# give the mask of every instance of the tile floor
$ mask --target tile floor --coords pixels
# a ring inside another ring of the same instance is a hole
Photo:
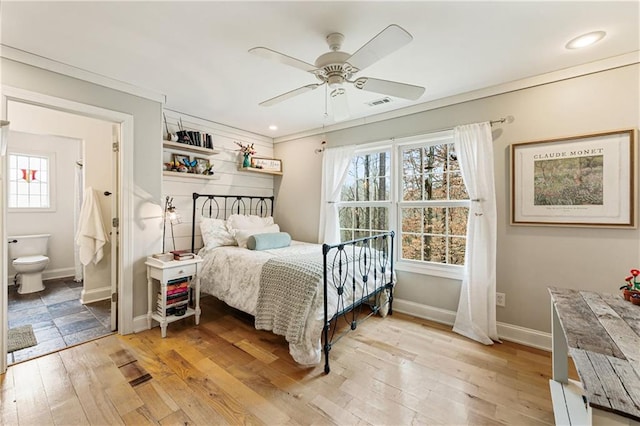
[[[16,286],[9,286],[8,297],[8,316],[9,328],[32,324],[38,345],[16,351],[7,355],[8,364],[26,360],[111,333],[110,328],[110,301],[106,300],[84,305],[80,304],[80,295],[82,288],[82,283],[75,283],[72,278],[45,281],[45,290],[35,293],[23,295],[19,294]]]

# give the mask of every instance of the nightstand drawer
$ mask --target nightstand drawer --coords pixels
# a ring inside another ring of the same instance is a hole
[[[170,280],[182,277],[191,276],[195,276],[197,269],[197,265],[192,263],[193,264],[182,265],[178,265],[163,269],[154,268],[150,268],[150,277],[158,280],[161,282],[165,283]]]

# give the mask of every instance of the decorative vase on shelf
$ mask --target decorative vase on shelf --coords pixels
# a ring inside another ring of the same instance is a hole
[[[242,167],[245,168],[250,167],[251,163],[250,162],[250,155],[248,154],[244,154],[243,162]]]

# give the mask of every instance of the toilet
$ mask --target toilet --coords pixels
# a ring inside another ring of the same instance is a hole
[[[12,236],[8,237],[8,252],[14,268],[20,276],[20,286],[17,293],[26,294],[41,291],[45,289],[42,279],[42,273],[48,264],[50,259],[46,256],[50,234],[41,234],[37,235],[32,235]]]

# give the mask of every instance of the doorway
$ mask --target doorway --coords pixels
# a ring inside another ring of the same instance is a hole
[[[17,108],[21,105],[37,106],[54,111],[108,122],[111,127],[109,142],[105,145],[110,149],[110,156],[102,156],[102,161],[113,157],[111,165],[113,181],[109,192],[111,206],[105,222],[113,243],[109,252],[112,258],[110,262],[110,272],[111,288],[106,290],[82,289],[87,298],[99,298],[100,292],[109,296],[102,299],[111,304],[110,311],[114,314],[109,319],[111,329],[118,329],[121,334],[131,333],[133,323],[131,298],[132,288],[132,279],[130,271],[121,266],[131,264],[131,248],[121,243],[131,232],[132,193],[130,188],[123,185],[124,181],[131,179],[133,169],[131,160],[133,147],[133,119],[131,115],[121,113],[24,90],[3,86],[2,105],[2,119],[10,121],[12,108]],[[0,245],[0,262],[3,266],[2,289],[0,293],[0,326],[2,333],[0,340],[0,374],[7,370],[7,351],[8,307],[7,298],[9,281],[6,273],[8,269],[7,236],[7,204],[6,190],[8,181],[6,144],[0,139],[0,177],[3,190],[0,194],[0,233],[3,241]],[[44,133],[61,133],[54,131],[47,131]],[[118,298],[121,293],[124,297]],[[110,125],[115,124],[116,128]]]
[[[111,272],[112,259],[118,258],[110,252],[118,247],[103,219],[109,219],[117,214],[116,192],[117,158],[111,161],[111,140],[114,126],[119,131],[119,125],[34,105],[10,101],[8,105],[8,117],[13,127],[8,136],[8,206],[6,228],[9,242],[8,331],[8,364],[19,362],[111,333],[111,313],[115,319],[116,312],[111,310],[112,277]],[[97,208],[89,211],[102,223],[102,235],[106,241],[94,259],[82,259],[76,238],[85,210],[92,206],[86,201],[92,201]],[[12,259],[18,255],[43,255],[45,260],[40,287],[35,289],[28,285],[31,279],[12,266]],[[45,245],[46,252],[23,252],[38,234]]]

